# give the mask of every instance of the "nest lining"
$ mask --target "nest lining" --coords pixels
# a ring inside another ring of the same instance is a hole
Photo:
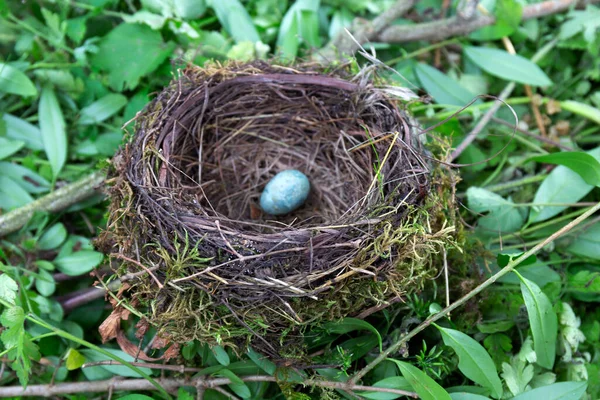
[[[417,288],[435,273],[432,258],[441,242],[451,242],[451,228],[431,217],[431,208],[440,206],[430,195],[430,174],[408,116],[398,108],[397,102],[363,75],[353,76],[348,66],[333,70],[309,64],[293,68],[257,62],[185,69],[179,78],[161,92],[137,118],[135,135],[115,159],[116,182],[111,192],[113,206],[109,226],[103,241],[116,251],[154,269],[154,276],[165,285],[158,293],[151,277],[141,278],[137,286],[130,290],[130,296],[149,306],[148,318],[177,340],[199,339],[211,342],[239,338],[258,338],[268,352],[277,353],[275,342],[283,343],[280,336],[317,319],[329,320],[357,313]],[[275,174],[285,169],[298,169],[310,178],[311,192],[305,205],[286,216],[276,217],[264,214],[257,204],[262,189]],[[139,271],[139,266],[125,262],[120,273]]]

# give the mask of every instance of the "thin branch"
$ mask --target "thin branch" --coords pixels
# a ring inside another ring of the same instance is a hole
[[[412,25],[398,25],[390,26],[383,30],[379,36],[373,39],[379,42],[396,43],[403,43],[421,40],[439,41],[452,37],[466,35],[476,30],[486,26],[492,25],[497,21],[494,17],[481,15],[471,19],[466,19],[461,15],[438,21],[431,22]],[[538,18],[562,12],[577,4],[578,0],[553,0],[531,5],[523,7],[522,20]],[[589,0],[588,4],[600,2],[600,0]]]
[[[16,209],[0,216],[0,237],[16,231],[26,224],[36,211],[57,212],[63,210],[80,201],[96,193],[99,186],[102,185],[105,179],[105,175],[103,171],[98,171],[80,180],[65,186],[22,207]]]
[[[125,380],[115,379],[110,380],[63,383],[55,385],[30,385],[25,388],[21,386],[14,386],[0,387],[0,397],[31,396],[48,397],[73,393],[93,393],[106,392],[110,390],[117,391],[148,391],[157,389],[151,383],[143,379],[129,379]],[[338,382],[310,379],[297,384],[301,385],[337,389],[351,392],[356,391],[365,391],[387,393],[417,398],[417,394],[413,392],[388,388],[357,385],[347,382]],[[172,391],[184,386],[190,386],[198,388],[215,388],[232,383],[228,378],[219,378],[207,379],[200,377],[195,379],[163,379],[157,380],[166,391]],[[244,382],[278,382],[277,377],[256,375],[241,377]]]
[[[600,202],[556,232],[524,253],[519,257],[512,261],[497,273],[489,278],[467,294],[449,306],[437,313],[430,316],[426,320],[379,355],[366,366],[355,374],[349,382],[353,384],[357,382],[376,366],[402,347],[405,343],[436,321],[447,315],[452,311],[458,308],[490,286],[503,276],[511,272],[518,265],[529,257],[535,254],[547,245],[571,230],[599,210],[600,210]]]
[[[496,117],[492,117],[491,121],[504,125],[512,129],[514,129],[518,132],[526,136],[536,140],[540,141],[549,145],[555,147],[568,151],[573,151],[575,150],[571,147],[555,141],[546,137],[541,136],[519,127],[514,125],[509,122]]]

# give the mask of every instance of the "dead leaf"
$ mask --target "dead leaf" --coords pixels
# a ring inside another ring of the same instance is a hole
[[[147,332],[150,326],[148,320],[144,318],[142,318],[136,325],[137,331],[136,329],[135,337],[139,339],[142,339],[143,337]]]
[[[140,359],[144,361],[152,362],[161,360],[164,356],[160,358],[153,358],[146,355],[140,348],[129,341],[125,335],[122,330],[119,329],[117,333],[117,341],[122,351],[137,359]]]
[[[176,343],[170,346],[164,353],[162,357],[163,357],[164,361],[168,361],[171,359],[179,357],[180,351],[180,345]]]
[[[117,337],[117,334],[120,329],[121,314],[118,310],[114,310],[102,323],[99,328],[99,332],[102,339],[102,344]]]

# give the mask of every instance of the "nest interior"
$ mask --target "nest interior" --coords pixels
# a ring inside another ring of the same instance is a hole
[[[137,116],[134,135],[114,159],[112,171],[111,204],[108,227],[99,242],[112,255],[119,275],[135,275],[123,296],[129,298],[163,334],[180,343],[195,339],[210,343],[240,346],[249,342],[267,353],[283,356],[292,341],[298,345],[307,327],[349,316],[361,317],[418,289],[437,273],[436,253],[455,239],[442,203],[448,200],[421,155],[423,151],[411,120],[386,88],[366,73],[358,73],[351,64],[335,68],[311,65],[283,66],[262,62],[187,68]],[[262,189],[273,176],[284,169],[298,169],[310,179],[311,191],[305,205],[288,215],[276,217],[261,212],[258,202]]]

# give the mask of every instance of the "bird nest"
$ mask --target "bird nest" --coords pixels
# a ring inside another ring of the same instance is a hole
[[[114,160],[112,169],[111,204],[108,228],[99,241],[111,255],[118,276],[128,275],[128,287],[119,293],[165,336],[180,344],[194,339],[239,348],[249,343],[267,353],[283,356],[301,347],[302,337],[310,328],[349,316],[362,318],[419,290],[440,271],[439,252],[443,246],[453,246],[455,242],[445,203],[452,199],[443,186],[444,175],[429,169],[415,125],[394,96],[394,90],[353,65],[326,67],[306,64],[292,67],[257,62],[187,68],[136,117],[135,132]],[[298,169],[310,179],[311,191],[305,205],[290,214],[277,217],[263,213],[259,205],[260,192],[274,175],[285,169]]]

